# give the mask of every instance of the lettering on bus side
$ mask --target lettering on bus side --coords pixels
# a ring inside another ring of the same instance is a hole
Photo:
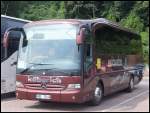
[[[48,83],[57,84],[61,84],[62,81],[61,80],[59,77],[53,77],[43,78],[38,76],[34,77],[33,76],[29,76],[28,78],[28,82],[31,82],[42,83],[40,82],[44,83]]]
[[[123,64],[122,59],[108,59],[108,65],[115,66],[123,66]]]

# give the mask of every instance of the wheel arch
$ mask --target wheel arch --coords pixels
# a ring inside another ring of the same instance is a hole
[[[103,80],[99,79],[98,81],[98,85],[99,84],[102,86],[103,94],[105,93],[104,83]]]
[[[132,73],[130,73],[130,77],[132,77],[134,81],[134,79],[135,75]],[[130,78],[130,79],[131,79],[132,78]]]

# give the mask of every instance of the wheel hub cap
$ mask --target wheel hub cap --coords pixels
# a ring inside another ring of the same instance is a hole
[[[99,99],[97,100],[101,99],[102,93],[101,89],[98,87],[96,87],[95,91],[95,95],[96,99]]]

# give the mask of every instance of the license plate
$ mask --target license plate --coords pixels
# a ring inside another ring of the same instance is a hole
[[[36,97],[36,99],[51,99],[51,95],[49,95],[37,94]]]

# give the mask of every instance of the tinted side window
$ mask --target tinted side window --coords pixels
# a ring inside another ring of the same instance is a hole
[[[96,33],[96,48],[97,52],[101,53],[102,54],[137,54],[141,53],[141,42],[140,37],[123,32],[119,31],[115,31],[114,29],[106,28],[102,28],[104,29],[97,30]]]
[[[93,42],[92,39],[93,39],[90,34],[90,32],[88,32],[86,37],[85,50],[85,71],[87,71],[90,67],[92,63],[93,58],[92,57],[92,46]]]

